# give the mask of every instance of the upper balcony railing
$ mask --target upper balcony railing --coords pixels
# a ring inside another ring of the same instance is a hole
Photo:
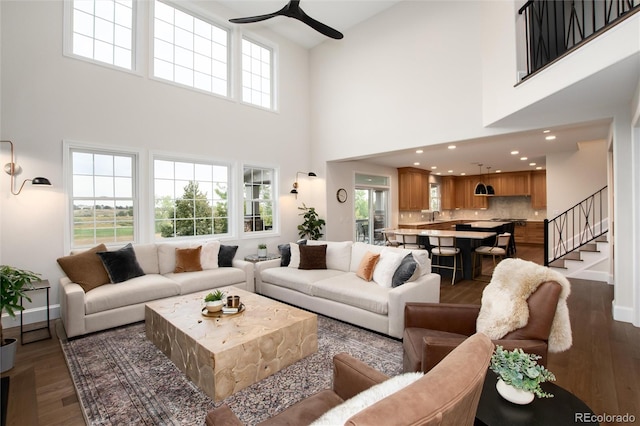
[[[640,0],[567,0],[563,1],[545,0],[529,0],[519,10],[520,15],[524,14],[527,49],[527,71],[526,78],[592,38],[636,12],[640,11]]]

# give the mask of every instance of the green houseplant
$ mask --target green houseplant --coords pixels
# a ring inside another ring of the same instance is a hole
[[[313,240],[319,240],[323,235],[321,232],[322,228],[326,223],[325,220],[320,218],[314,207],[308,207],[303,203],[303,207],[298,207],[298,209],[304,211],[298,215],[303,216],[304,222],[297,227],[300,238],[306,238]]]
[[[500,379],[496,386],[500,394],[506,399],[519,404],[525,404],[532,401],[534,395],[540,398],[546,398],[553,397],[553,395],[544,391],[540,386],[541,383],[555,380],[555,375],[541,365],[538,365],[537,360],[541,358],[540,356],[526,353],[521,349],[517,348],[512,351],[505,350],[502,346],[498,345],[495,350],[491,358],[490,368],[498,375]],[[500,381],[518,390],[530,393],[531,395],[526,402],[513,401],[503,394],[504,387]]]
[[[206,295],[204,300],[206,308],[209,312],[216,312],[221,310],[223,305],[224,292],[218,289]]]
[[[261,257],[267,257],[267,245],[263,243],[259,244],[258,245],[258,256]]]
[[[0,272],[1,289],[0,294],[0,313],[5,312],[11,317],[15,318],[16,313],[23,310],[20,299],[23,298],[30,302],[32,300],[26,295],[25,291],[33,287],[31,283],[42,280],[39,274],[26,270],[20,269],[5,265],[0,265]],[[2,325],[0,321],[0,345],[2,349],[2,363],[1,372],[7,371],[13,367],[16,347],[16,339],[5,339],[3,333]]]

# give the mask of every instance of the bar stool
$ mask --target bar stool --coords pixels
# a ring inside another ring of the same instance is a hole
[[[496,257],[500,257],[501,260],[507,257],[509,246],[511,239],[511,233],[504,233],[497,236],[493,246],[480,246],[475,249],[473,259],[473,267],[472,271],[475,272],[476,268],[476,259],[480,256],[480,271],[479,276],[482,276],[482,261],[485,256],[492,256],[494,269],[496,265]],[[483,280],[477,279],[480,281],[485,281]]]
[[[397,247],[401,244],[397,239],[397,237],[395,233],[390,229],[384,229],[383,232],[385,239],[385,244],[386,246]]]
[[[402,241],[401,245],[405,248],[412,249],[420,249],[421,247],[418,240],[418,236],[416,235],[412,235],[398,234],[402,237]]]
[[[463,262],[461,250],[456,245],[456,238],[453,236],[429,236],[429,243],[432,247],[430,251],[431,254],[432,268],[445,269],[452,269],[453,271],[451,284],[455,285],[456,272],[459,268],[462,276],[463,272]],[[441,257],[453,257],[453,266],[443,265],[439,262]],[[438,263],[434,263],[436,255],[438,258]],[[457,260],[458,256],[460,259],[459,264]]]

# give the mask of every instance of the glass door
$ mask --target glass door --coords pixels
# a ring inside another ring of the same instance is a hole
[[[387,226],[389,219],[389,197],[388,178],[386,177],[363,175],[356,174],[356,185],[354,197],[355,202],[354,205],[355,212],[354,241],[359,241],[379,245],[385,245],[385,240],[384,235],[381,230]]]

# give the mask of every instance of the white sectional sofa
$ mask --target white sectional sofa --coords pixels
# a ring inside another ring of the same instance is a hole
[[[326,245],[326,269],[300,269],[294,265],[295,252],[291,256],[292,262],[287,266],[281,266],[281,260],[277,259],[257,263],[255,272],[257,293],[334,318],[398,338],[402,337],[404,326],[404,307],[406,302],[439,302],[440,288],[440,275],[431,272],[431,263],[425,250],[411,250],[371,245],[359,242],[342,242],[308,241],[309,245]],[[373,280],[368,282],[357,275],[362,260],[367,252],[381,255],[379,263],[376,267],[382,267],[382,260],[389,253],[401,253],[403,257],[410,252],[419,265],[419,271],[407,282],[396,287],[381,285]],[[292,244],[292,251],[298,245]]]
[[[199,243],[189,242],[182,243],[134,244],[135,257],[144,274],[118,283],[107,283],[85,291],[82,286],[74,282],[66,276],[60,279],[60,294],[61,316],[68,338],[144,320],[145,316],[145,304],[149,301],[227,286],[234,286],[250,291],[254,291],[254,264],[243,260],[233,259],[231,267],[218,267],[216,262],[202,267],[210,268],[197,271],[175,273],[176,263],[176,249],[195,247]]]

